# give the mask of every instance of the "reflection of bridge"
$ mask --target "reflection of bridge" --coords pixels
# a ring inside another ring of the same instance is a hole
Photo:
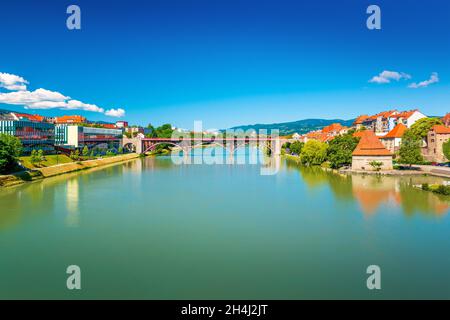
[[[131,139],[124,137],[122,143],[123,147],[140,154],[152,151],[159,145],[170,145],[179,148],[184,152],[189,152],[194,147],[208,145],[221,147],[228,149],[232,154],[239,147],[251,144],[263,148],[268,148],[273,155],[280,155],[281,151],[281,147],[284,142],[282,138],[269,136],[256,138],[250,137],[202,137],[185,138],[181,137],[169,138],[144,138],[136,137]]]

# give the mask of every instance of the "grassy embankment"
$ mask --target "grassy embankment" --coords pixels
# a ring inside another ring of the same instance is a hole
[[[34,169],[52,166],[59,164],[70,163],[74,161],[69,157],[66,155],[60,154],[58,155],[45,155],[45,161],[43,161],[39,164],[34,163],[36,164],[31,163],[31,156],[26,156],[20,157],[20,161],[22,165],[30,169]]]
[[[44,166],[44,161],[41,165],[41,167],[36,167],[31,165],[29,171],[24,171],[8,175],[0,176],[0,186],[4,186],[4,187],[16,185],[31,181],[38,180],[44,178],[87,169],[129,160],[137,158],[141,155],[135,154],[127,154],[123,155],[111,156],[90,160],[80,161],[73,161],[68,157],[63,161],[67,162],[61,164],[61,158],[58,160],[60,164],[56,165],[56,159],[52,159],[53,157],[45,156],[49,157],[46,162],[49,164],[54,162],[55,165]],[[25,165],[29,159],[21,159],[23,165]]]

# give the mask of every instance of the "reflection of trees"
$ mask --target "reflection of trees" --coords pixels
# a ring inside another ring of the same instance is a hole
[[[424,191],[413,188],[405,183],[400,185],[400,193],[402,201],[401,203],[404,213],[409,216],[413,215],[416,211],[423,214],[434,215],[442,215],[446,213],[449,208],[449,199],[445,199],[445,197],[436,195],[431,192]]]
[[[430,181],[436,182],[436,178],[426,179],[429,177],[414,177],[410,176],[400,177],[372,176],[352,175],[353,185],[353,194],[360,204],[363,211],[369,214],[375,213],[378,208],[384,203],[388,203],[400,205],[405,215],[411,215],[415,212],[427,215],[441,215],[446,213],[449,207],[449,199],[445,199],[434,194],[417,189],[412,186],[414,184],[419,184]]]
[[[450,197],[434,194],[430,192],[426,192],[413,187],[413,185],[419,185],[423,183],[441,183],[442,179],[436,177],[418,176],[392,176],[370,175],[341,175],[330,171],[326,171],[319,167],[305,167],[292,160],[287,159],[285,163],[286,171],[295,170],[299,171],[303,180],[309,188],[316,188],[324,185],[328,185],[338,200],[356,200],[365,214],[374,214],[384,204],[388,204],[401,207],[405,215],[411,215],[416,212],[426,215],[443,215],[447,213],[450,207]]]
[[[3,230],[13,226],[19,224],[21,220],[29,216],[45,215],[53,211],[47,209],[53,206],[54,202],[54,188],[45,188],[44,181],[35,182],[16,187],[1,190],[0,203],[0,230]]]
[[[324,170],[323,168],[315,166],[310,167],[306,167],[294,161],[288,159],[286,162],[286,168],[289,170],[295,170],[299,171],[303,179],[308,186],[308,187],[313,188],[323,185],[329,185],[333,193],[338,199],[345,200],[349,200],[353,199],[352,190],[352,180],[350,176],[338,174]]]

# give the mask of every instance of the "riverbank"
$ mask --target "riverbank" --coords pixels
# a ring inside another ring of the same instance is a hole
[[[346,169],[332,169],[327,167],[319,166],[325,170],[330,171],[342,174],[354,174],[373,175],[396,176],[414,176],[427,175],[439,177],[444,178],[450,178],[450,168],[445,167],[441,167],[418,165],[414,165],[411,170],[399,170],[395,169],[391,170],[376,171],[372,171],[356,170],[350,168]],[[284,157],[295,162],[300,164],[300,157],[292,155],[285,154]]]
[[[88,169],[126,161],[138,158],[140,155],[134,153],[132,154],[118,155],[112,157],[68,163],[26,171],[0,176],[0,187],[9,187],[19,185],[24,183],[38,180],[59,175],[65,174]]]

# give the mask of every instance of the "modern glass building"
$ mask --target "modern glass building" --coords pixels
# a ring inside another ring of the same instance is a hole
[[[17,137],[21,140],[23,147],[23,153],[30,153],[34,149],[42,149],[45,153],[50,153],[54,152],[55,136],[55,127],[53,124],[44,122],[37,122],[21,120],[18,121],[14,120],[0,120],[0,133],[12,135]]]
[[[76,148],[82,148],[86,146],[91,149],[97,147],[97,148],[112,149],[110,148],[118,149],[120,146],[123,133],[121,129],[113,129],[89,127],[73,125],[58,124],[55,126],[56,138],[56,144],[68,146]]]

